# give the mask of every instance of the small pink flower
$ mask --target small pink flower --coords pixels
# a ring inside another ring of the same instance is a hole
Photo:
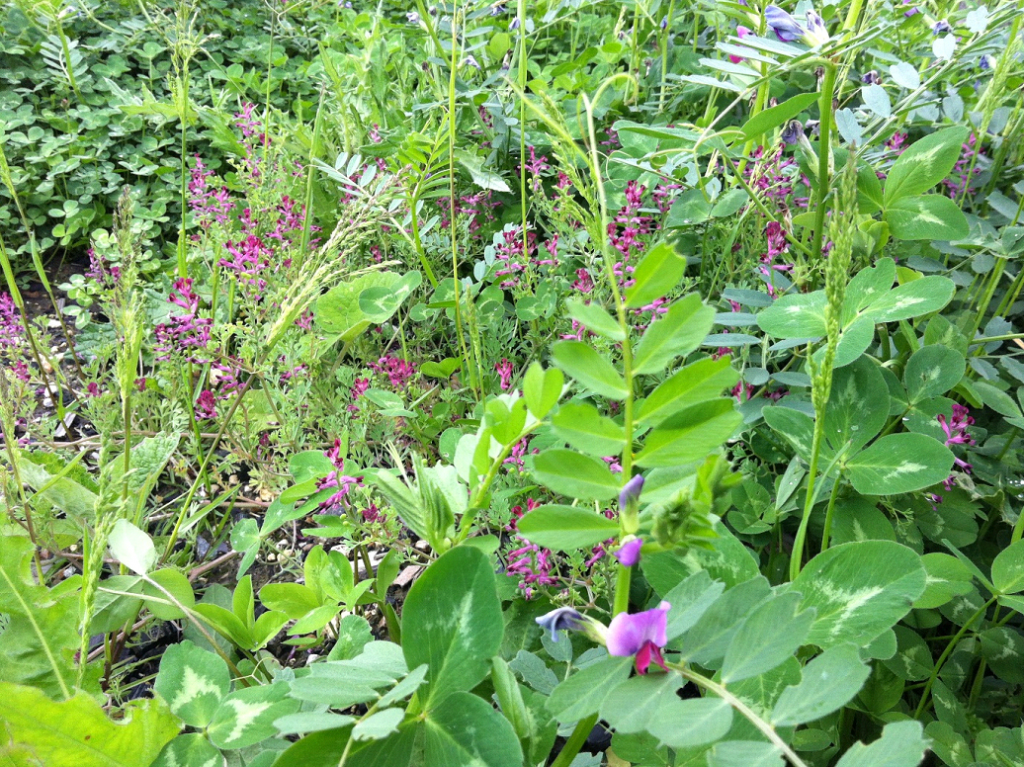
[[[634,614],[620,613],[613,618],[607,633],[607,648],[610,655],[620,657],[636,656],[636,667],[639,674],[646,674],[652,661],[663,669],[667,670],[661,650],[667,643],[667,614],[671,605],[663,600],[658,608]]]

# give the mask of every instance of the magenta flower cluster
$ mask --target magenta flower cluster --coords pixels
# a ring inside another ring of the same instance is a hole
[[[171,314],[167,322],[158,324],[155,328],[156,342],[154,349],[159,353],[158,360],[166,360],[176,353],[181,355],[188,361],[198,364],[203,364],[210,361],[199,355],[206,349],[209,342],[212,319],[199,316],[200,296],[194,291],[192,278],[179,278],[175,283],[167,301],[184,310],[183,313]]]

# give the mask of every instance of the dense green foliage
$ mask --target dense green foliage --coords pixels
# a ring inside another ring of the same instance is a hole
[[[427,4],[288,2],[21,0],[0,6],[0,339],[0,761],[17,765],[483,766],[904,767],[1024,765],[1024,469],[1024,269],[1023,39],[1019,4],[842,2],[820,7],[662,1]]]

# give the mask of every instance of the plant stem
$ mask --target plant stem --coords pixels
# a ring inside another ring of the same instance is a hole
[[[557,758],[552,762],[551,767],[568,767],[582,748],[598,720],[598,714],[595,713],[578,722],[576,727]]]
[[[729,692],[725,686],[691,670],[680,664],[672,664],[667,665],[679,672],[681,676],[728,702],[732,707],[740,713],[775,745],[785,756],[794,767],[807,767],[806,763],[794,752],[782,737],[778,735],[774,728],[738,697]]]
[[[839,477],[836,477],[829,500],[827,508],[822,538],[821,551],[823,552],[828,549],[833,519],[834,508],[840,485]]]
[[[825,71],[819,102],[820,121],[819,142],[819,163],[817,185],[815,192],[815,219],[812,243],[810,250],[810,259],[820,258],[824,231],[826,208],[824,202],[830,188],[830,173],[831,153],[830,148],[832,125],[832,107],[836,78],[835,65],[827,61],[824,66]]]

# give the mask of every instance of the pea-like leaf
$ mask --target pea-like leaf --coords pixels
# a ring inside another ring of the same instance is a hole
[[[558,494],[571,498],[586,500],[608,500],[616,496],[620,489],[620,483],[612,474],[605,463],[597,459],[566,449],[549,449],[537,455],[533,462],[532,474],[539,482]]]
[[[517,526],[519,533],[530,542],[539,546],[560,551],[566,551],[593,546],[618,534],[620,524],[596,512],[592,508],[557,505],[544,505],[529,512],[520,519]]]
[[[633,274],[634,284],[626,290],[626,304],[628,308],[639,308],[652,302],[656,299],[665,296],[676,287],[686,267],[686,261],[676,253],[672,245],[662,242],[650,249],[641,261]]]
[[[624,399],[628,392],[626,383],[621,375],[608,360],[587,344],[577,341],[560,341],[552,346],[552,358],[556,365],[583,385],[600,395],[614,399]]]

